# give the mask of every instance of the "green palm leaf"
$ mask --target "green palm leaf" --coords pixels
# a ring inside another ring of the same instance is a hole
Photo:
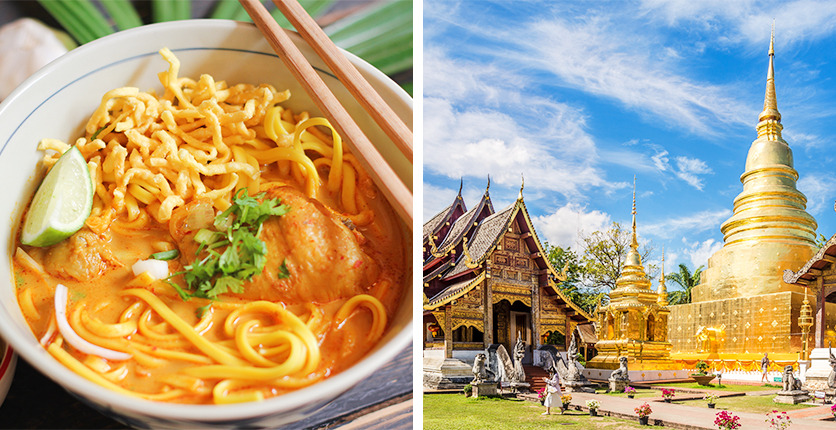
[[[413,40],[413,2],[408,0],[374,2],[342,17],[325,27],[325,31],[337,45],[365,60],[389,76],[393,76],[408,93],[412,94]],[[114,32],[143,25],[142,20],[134,5],[128,0],[38,0],[39,4],[81,45]],[[190,19],[199,2],[185,0],[151,0],[151,21],[160,22]],[[251,21],[247,13],[237,0],[219,0],[211,9],[210,18]],[[334,0],[298,0],[314,19],[325,19],[338,2]],[[271,14],[283,28],[292,28],[290,24],[278,10],[270,4]]]

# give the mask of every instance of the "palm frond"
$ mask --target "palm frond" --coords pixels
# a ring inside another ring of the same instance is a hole
[[[371,2],[341,17],[325,27],[326,34],[339,46],[365,60],[397,81],[408,93],[412,95],[413,41],[413,2],[409,0]],[[128,0],[38,0],[39,4],[81,45],[118,31],[140,26],[144,23],[134,4]],[[211,10],[207,17],[212,18],[252,21],[237,0],[218,0],[211,9],[197,8],[197,2],[186,0],[151,0],[151,22],[160,22],[190,19],[195,10]],[[337,0],[298,0],[314,19],[335,15],[328,12],[337,6]],[[291,28],[289,22],[270,4],[273,16],[282,27]]]

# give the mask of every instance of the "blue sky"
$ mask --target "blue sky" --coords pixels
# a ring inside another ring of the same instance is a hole
[[[775,18],[775,82],[784,138],[792,148],[801,191],[808,197],[808,211],[818,220],[818,233],[829,237],[836,233],[836,171],[833,167],[836,156],[836,1],[636,1],[536,2],[424,0],[423,5],[423,222],[452,202],[463,177],[465,202],[472,207],[484,191],[488,174],[496,210],[511,204],[519,192],[521,173],[525,178],[525,200],[542,240],[577,249],[577,231],[589,233],[617,221],[629,226],[634,174],[637,178],[638,229],[640,237],[653,240],[657,260],[664,245],[668,272],[681,262],[692,268],[707,264],[708,257],[722,247],[721,223],[732,215],[733,200],[742,190],[740,179],[765,95],[770,29]]]

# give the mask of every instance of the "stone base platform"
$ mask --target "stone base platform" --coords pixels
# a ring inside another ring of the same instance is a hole
[[[497,382],[485,382],[472,384],[471,383],[472,391],[471,397],[490,396],[497,396]]]
[[[473,380],[472,367],[461,361],[453,358],[424,357],[423,362],[423,387],[432,390],[461,389]]]
[[[776,397],[772,400],[776,403],[791,404],[796,404],[805,402],[811,399],[807,391],[800,390],[795,390],[791,391],[780,391],[776,393]]]

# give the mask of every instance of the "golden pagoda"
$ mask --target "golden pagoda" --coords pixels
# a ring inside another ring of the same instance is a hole
[[[645,272],[638,249],[636,222],[635,178],[634,180],[632,222],[632,241],[620,275],[616,282],[616,287],[608,294],[610,301],[607,306],[600,306],[596,309],[598,342],[594,345],[599,354],[587,363],[587,368],[598,369],[618,369],[620,356],[627,357],[630,370],[658,369],[662,370],[675,368],[675,364],[669,359],[671,344],[667,342],[668,320],[667,295],[663,280],[660,284],[658,292],[651,289],[651,282]],[[590,376],[595,377],[594,371]]]
[[[672,306],[669,333],[675,358],[687,358],[679,355],[704,353],[733,354],[735,359],[759,358],[764,353],[793,354],[801,351],[800,331],[797,323],[804,294],[803,286],[784,283],[781,276],[785,269],[796,269],[806,263],[817,249],[815,243],[817,222],[806,210],[806,197],[796,187],[798,173],[793,167],[792,150],[782,136],[781,115],[778,111],[774,79],[774,27],[768,53],[769,59],[764,107],[758,119],[757,136],[749,150],[741,180],[744,189],[734,200],[733,214],[720,228],[724,236],[724,246],[708,259],[708,268],[702,272],[701,283],[692,290],[692,304]]]

